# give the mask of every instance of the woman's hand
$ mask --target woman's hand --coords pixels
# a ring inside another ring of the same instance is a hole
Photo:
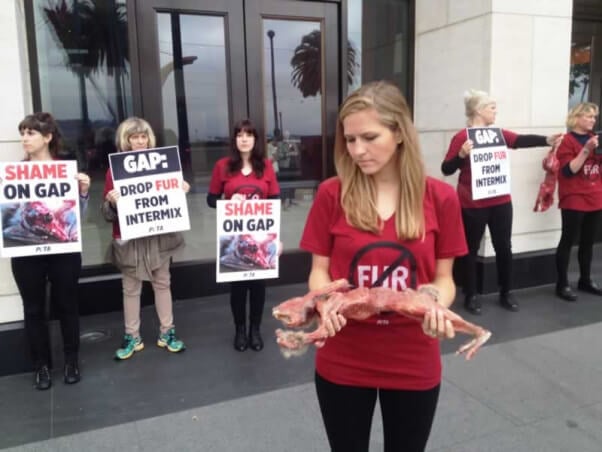
[[[77,173],[76,178],[78,181],[78,186],[79,192],[81,196],[86,197],[88,194],[89,189],[91,181],[90,177],[87,174],[83,173]]]
[[[583,152],[587,155],[593,152],[599,145],[599,140],[598,135],[593,135],[585,144],[584,149],[583,147]]]
[[[332,337],[338,333],[347,323],[347,319],[342,315],[337,312],[333,311],[328,313],[323,320],[323,323],[327,330],[329,337]]]
[[[459,152],[459,156],[463,159],[467,157],[470,153],[473,148],[474,144],[472,140],[468,139],[467,139],[462,146]]]
[[[182,187],[185,193],[188,193],[190,190],[190,184],[188,184],[184,179],[182,182]]]
[[[236,193],[232,195],[231,200],[234,201],[244,201],[246,200],[246,196],[242,194]]]
[[[559,146],[565,134],[561,133],[556,133],[558,134],[553,134],[546,137],[546,141],[548,145],[555,147]]]
[[[106,194],[105,200],[109,202],[113,207],[116,207],[117,202],[120,196],[120,194],[118,190],[117,189],[113,189]]]
[[[451,322],[451,321],[444,318],[443,310],[434,308],[425,314],[422,325],[423,333],[431,337],[443,339],[443,338],[452,339],[455,335],[455,331]]]

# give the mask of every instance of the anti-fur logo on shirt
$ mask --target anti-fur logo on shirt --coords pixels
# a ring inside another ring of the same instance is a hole
[[[595,159],[588,159],[583,166],[583,174],[584,178],[591,181],[597,181],[600,177],[600,167],[599,162]]]
[[[397,291],[401,291],[410,288],[415,289],[417,285],[416,278],[416,259],[409,249],[398,243],[382,241],[384,242],[375,242],[363,247],[356,252],[350,264],[348,276],[350,283],[357,287],[387,287]],[[381,265],[364,264],[361,262],[381,262]]]
[[[233,192],[235,194],[239,194],[243,195],[248,199],[262,199],[262,191],[260,187],[256,185],[249,184],[245,185],[241,185],[235,188]]]

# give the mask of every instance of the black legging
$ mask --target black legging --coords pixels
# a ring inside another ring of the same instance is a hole
[[[495,253],[499,289],[502,294],[508,293],[511,289],[512,260],[511,239],[513,210],[512,202],[499,205],[481,208],[462,208],[462,214],[469,253],[461,259],[462,270],[464,274],[463,290],[465,295],[470,296],[476,294],[476,259],[481,240],[485,231],[485,226],[489,227],[491,238]]]
[[[11,259],[12,272],[23,301],[25,328],[33,361],[36,367],[44,365],[51,365],[50,343],[46,310],[46,285],[48,280],[51,285],[51,303],[59,319],[62,334],[64,355],[67,361],[77,361],[80,337],[79,314],[77,292],[78,281],[81,269],[81,253],[69,253],[39,256],[16,257]]]
[[[561,237],[556,252],[557,284],[558,289],[569,285],[567,275],[570,257],[570,252],[575,239],[579,234],[578,263],[579,261],[580,280],[586,283],[590,281],[591,277],[591,263],[592,259],[594,238],[596,230],[602,210],[587,212],[565,209],[561,209],[562,227]]]
[[[250,281],[240,281],[231,283],[230,302],[235,325],[246,325],[246,309],[247,291],[249,294],[250,313],[249,315],[250,323],[254,325],[260,325],[264,308],[265,300],[265,280],[252,280]]]
[[[377,396],[380,404],[383,423],[384,443],[384,452],[422,452],[426,447],[436,409],[440,387],[439,385],[429,390],[422,391],[394,390],[338,385],[324,379],[315,372],[315,383],[322,416],[332,452],[367,452],[369,448],[371,424]]]

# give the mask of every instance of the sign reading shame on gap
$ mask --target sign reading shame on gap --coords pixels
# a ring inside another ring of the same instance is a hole
[[[473,148],[470,154],[470,160],[472,179],[472,199],[476,200],[505,195],[510,193],[510,164],[509,153],[501,128],[485,127],[487,128],[467,128],[468,138],[473,141]]]
[[[217,235],[217,249],[216,278],[217,282],[222,282],[277,278],[279,266],[278,254],[280,233],[280,200],[219,200],[216,205]]]
[[[0,163],[0,208],[2,219],[2,233],[0,237],[0,256],[5,257],[57,254],[82,251],[81,236],[79,194],[77,176],[77,165],[75,161],[53,161],[40,161],[4,162]]]
[[[122,152],[108,155],[115,188],[121,193],[117,203],[117,208],[121,237],[125,240],[191,229],[185,193],[183,189],[183,179],[177,146]]]

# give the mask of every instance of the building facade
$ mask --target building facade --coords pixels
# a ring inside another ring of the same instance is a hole
[[[498,124],[517,132],[545,134],[563,131],[568,105],[583,100],[602,102],[602,2],[598,0],[341,0],[319,1],[271,0],[10,0],[0,13],[0,44],[7,69],[0,74],[4,102],[0,119],[0,156],[4,161],[23,158],[16,124],[26,115],[35,110],[50,111],[58,119],[65,139],[64,153],[93,177],[89,214],[82,224],[84,270],[79,286],[83,315],[121,308],[120,276],[106,260],[105,251],[111,240],[110,229],[99,214],[108,154],[115,151],[114,132],[120,121],[134,114],[150,121],[161,145],[178,145],[185,177],[192,185],[189,201],[192,229],[186,233],[187,248],[173,261],[174,298],[192,298],[225,290],[215,283],[215,212],[204,204],[208,181],[214,162],[228,151],[230,128],[237,119],[249,117],[257,124],[274,161],[283,193],[282,234],[285,247],[278,284],[304,281],[310,258],[297,248],[303,224],[318,183],[334,173],[331,150],[338,104],[346,94],[366,80],[391,79],[405,92],[413,109],[429,174],[443,179],[439,167],[453,133],[464,126],[463,94],[469,87],[488,91],[498,99]],[[513,245],[520,287],[554,281],[554,269],[551,257],[559,237],[560,215],[555,207],[544,213],[533,212],[545,149],[512,152],[512,189],[514,205]],[[23,308],[6,258],[0,261],[0,327],[19,332]],[[492,247],[486,236],[481,247],[481,290],[493,290]],[[536,267],[538,272],[524,273],[523,269]]]

